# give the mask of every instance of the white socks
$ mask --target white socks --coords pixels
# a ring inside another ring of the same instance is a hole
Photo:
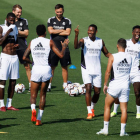
[[[67,83],[63,83],[63,87],[64,89],[67,85]]]
[[[140,114],[140,106],[136,105],[137,110],[137,114]]]
[[[11,98],[7,98],[6,108],[7,107],[11,107],[12,105],[11,106],[12,102],[12,99]]]
[[[121,123],[121,133],[125,133],[125,129],[126,125],[125,123]]]
[[[114,102],[114,108],[113,112],[117,113],[117,110],[119,106],[119,104],[115,104]]]
[[[40,108],[38,112],[37,120],[41,120],[44,110],[40,110]]]
[[[90,113],[92,113],[91,108],[91,106],[87,106],[88,115]]]
[[[51,84],[50,82],[48,88],[51,89]]]
[[[31,110],[35,109],[36,111],[36,105],[35,104],[31,104]]]
[[[5,106],[4,103],[4,99],[1,99],[0,102],[0,107],[4,107]]]
[[[109,122],[108,121],[104,121],[104,128],[103,128],[105,132],[109,133],[108,132]]]
[[[91,102],[91,109],[94,109],[96,103]]]

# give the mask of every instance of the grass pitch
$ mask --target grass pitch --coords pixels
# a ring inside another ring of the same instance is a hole
[[[131,136],[122,138],[119,136],[120,130],[120,118],[121,114],[118,113],[117,117],[111,118],[109,126],[109,136],[99,136],[95,133],[100,130],[103,126],[103,122],[104,102],[105,95],[101,92],[100,98],[95,108],[95,113],[96,117],[90,121],[85,120],[87,114],[86,105],[84,96],[70,97],[62,91],[62,82],[61,69],[60,65],[56,68],[54,77],[52,85],[52,92],[47,93],[46,102],[46,107],[43,116],[42,121],[43,125],[38,127],[32,124],[30,120],[31,115],[30,102],[30,94],[28,94],[28,81],[25,72],[24,67],[20,64],[20,79],[17,80],[17,82],[25,84],[26,88],[25,94],[15,94],[13,100],[13,106],[14,106],[20,109],[20,111],[14,112],[15,111],[0,112],[0,140],[39,140],[77,140],[90,140],[92,139],[97,140],[103,139],[107,140],[130,139],[139,139],[140,135],[140,131],[139,124],[140,120],[136,119],[136,114],[135,97],[133,93],[133,89],[131,88],[130,100],[128,104],[128,122],[126,128],[126,133],[127,131]],[[133,1],[131,0],[119,0],[115,1],[109,0],[92,1],[88,0],[72,0],[68,1],[64,0],[60,0],[59,2],[55,0],[40,0],[42,1],[34,0],[10,0],[1,0],[0,9],[0,24],[3,24],[7,13],[11,12],[13,4],[20,4],[23,8],[23,17],[28,19],[29,25],[29,35],[27,41],[30,42],[30,40],[36,37],[35,27],[39,24],[47,24],[47,20],[54,15],[54,6],[58,3],[64,4],[65,11],[64,16],[72,20],[72,29],[71,34],[69,38],[70,42],[69,46],[71,53],[72,64],[73,64],[78,68],[75,70],[69,70],[69,80],[73,82],[77,82],[82,83],[81,73],[80,68],[80,50],[74,50],[74,29],[79,25],[80,34],[79,35],[79,39],[83,37],[87,36],[87,29],[89,25],[93,23],[98,25],[98,30],[97,36],[103,39],[109,52],[113,53],[117,52],[116,45],[118,39],[122,37],[128,39],[132,37],[132,26],[139,24],[139,15],[138,11],[140,3],[138,0]],[[102,54],[101,58],[102,68],[102,75],[103,81],[107,62],[107,57],[106,59]],[[5,94],[5,101],[6,103],[7,91],[7,87],[6,85]],[[37,109],[39,102],[39,97],[37,100]],[[46,36],[49,37],[49,34]],[[8,133],[1,133],[6,132]]]

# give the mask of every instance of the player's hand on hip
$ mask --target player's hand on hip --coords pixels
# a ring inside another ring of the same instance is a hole
[[[14,47],[14,48],[18,48],[19,46],[19,44],[15,44]]]
[[[103,91],[105,95],[107,92],[108,87],[105,85],[104,86]]]
[[[78,30],[79,24],[75,30],[74,30],[76,35],[80,34],[79,33],[79,28]]]
[[[68,40],[70,39],[65,39],[63,43],[61,40],[61,43],[62,47],[67,47],[70,41]]]

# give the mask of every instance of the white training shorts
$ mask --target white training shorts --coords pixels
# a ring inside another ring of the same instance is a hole
[[[140,82],[140,75],[135,75],[137,76],[130,76],[130,80],[132,84],[136,82]]]
[[[10,55],[3,53],[1,53],[0,60],[0,80],[8,80],[8,78],[11,79],[18,79],[19,77],[19,65],[18,56],[16,55]]]
[[[49,66],[36,66],[34,65],[32,69],[31,76],[31,81],[38,82],[45,82],[49,80],[52,76],[51,67]]]
[[[91,75],[87,73],[86,68],[85,70],[82,66],[81,69],[81,70],[83,82],[85,84],[91,83],[93,86],[100,88],[101,86],[101,75]]]
[[[129,98],[130,89],[129,88],[125,88],[121,87],[120,89],[120,87],[116,88],[117,85],[113,85],[115,86],[109,86],[107,90],[108,95],[109,94],[114,98],[118,98],[120,102],[128,102]]]

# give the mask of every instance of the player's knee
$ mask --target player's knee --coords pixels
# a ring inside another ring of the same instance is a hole
[[[86,93],[91,93],[91,86],[87,85],[86,88]]]
[[[96,90],[98,91],[94,91],[94,94],[99,95],[100,94],[100,90]]]

